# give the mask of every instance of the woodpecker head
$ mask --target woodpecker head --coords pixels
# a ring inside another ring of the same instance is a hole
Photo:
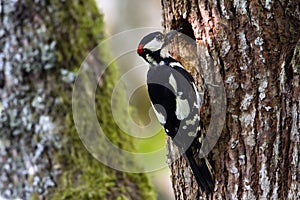
[[[160,32],[153,32],[144,37],[140,42],[138,46],[137,52],[141,57],[144,54],[146,49],[152,51],[150,52],[154,52],[157,51],[161,49],[164,42],[164,38],[165,36]]]
[[[172,39],[174,35],[178,32],[177,30],[173,30],[166,34],[165,35],[160,32],[154,32],[147,35],[141,40],[139,44],[137,49],[137,53],[147,61],[148,63],[152,64],[159,63],[162,58],[163,60],[164,56],[160,54],[161,49],[163,49]]]

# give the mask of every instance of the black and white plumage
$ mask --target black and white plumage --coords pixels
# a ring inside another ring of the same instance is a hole
[[[163,51],[163,47],[167,45],[175,34],[177,31],[172,31],[165,35],[159,32],[151,33],[143,38],[138,46],[137,53],[147,61],[150,65],[147,75],[147,83],[149,96],[152,104],[153,109],[159,121],[164,128],[167,135],[171,137],[173,141],[188,161],[198,184],[204,191],[208,193],[213,191],[214,187],[213,176],[211,168],[206,158],[194,159],[200,154],[194,149],[199,149],[201,145],[198,139],[200,131],[200,115],[201,99],[193,78],[184,68],[180,63],[173,58],[167,53]]]

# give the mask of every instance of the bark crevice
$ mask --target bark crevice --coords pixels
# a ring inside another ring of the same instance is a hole
[[[217,144],[213,150],[212,155],[216,176],[216,191],[212,197],[203,197],[207,199],[226,199],[285,198],[296,199],[300,191],[299,176],[296,166],[300,167],[299,156],[299,133],[300,129],[299,110],[299,42],[297,46],[300,36],[299,28],[300,26],[299,7],[295,1],[272,1],[268,2],[252,1],[200,1],[194,0],[189,3],[179,0],[174,4],[190,4],[184,8],[189,9],[187,19],[193,30],[194,37],[198,47],[198,58],[203,55],[199,53],[199,46],[205,45],[214,62],[214,66],[210,69],[215,73],[221,73],[221,78],[225,86],[227,103],[226,112],[226,124]],[[180,11],[172,10],[167,14],[164,7],[164,27],[177,27],[177,20],[181,18]],[[209,120],[211,106],[206,96],[204,100],[207,114],[201,116],[204,124],[203,128],[205,133],[205,125]],[[200,75],[204,82],[210,80],[211,72],[200,70]],[[178,171],[185,166],[179,162],[171,167]],[[176,186],[176,188],[185,187],[187,183],[181,182],[182,186]],[[164,6],[168,5],[170,1],[162,0]],[[172,20],[168,20],[168,16],[176,16]],[[192,64],[188,69],[192,71]]]

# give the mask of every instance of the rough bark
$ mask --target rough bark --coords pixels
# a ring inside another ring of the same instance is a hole
[[[89,0],[62,1],[58,0],[50,1],[39,0],[35,1],[21,0],[0,0],[0,7],[0,165],[0,199],[124,199],[153,199],[154,197],[151,187],[146,176],[142,174],[131,174],[116,171],[101,164],[88,153],[82,143],[75,129],[72,117],[72,87],[76,77],[76,73],[89,50],[93,49],[103,38],[103,22],[94,2]],[[96,107],[100,122],[106,121],[102,126],[110,136],[111,140],[123,148],[132,149],[131,139],[117,129],[113,122],[110,110],[110,95],[117,76],[117,69],[111,66],[103,79],[96,96]],[[100,63],[105,63],[106,49],[102,49]],[[125,161],[117,155],[111,154],[116,159],[120,159],[120,163]],[[91,126],[87,120],[86,123],[86,127]]]
[[[300,64],[299,58],[300,54],[300,9],[298,1],[224,1],[178,0],[174,1],[162,0],[163,14],[163,24],[166,30],[174,29],[180,26],[184,27],[183,32],[195,40],[197,44],[197,51],[196,62],[202,64],[198,69],[197,65],[187,67],[190,71],[199,70],[201,75],[193,74],[195,79],[202,80],[212,89],[210,83],[224,85],[226,93],[226,120],[218,142],[209,155],[211,159],[215,173],[215,192],[208,196],[199,192],[194,179],[184,160],[176,160],[177,156],[176,148],[169,142],[169,154],[173,185],[176,199],[198,199],[202,198],[213,199],[297,199],[300,195],[300,156],[300,133],[300,90],[299,86]],[[205,96],[204,113],[202,118],[204,134],[207,130],[210,116],[215,114],[210,110],[214,101],[209,89]],[[185,51],[194,52],[189,47],[179,44],[174,54]],[[208,51],[213,60],[213,65],[206,64],[202,60]],[[184,61],[184,53],[177,57]]]

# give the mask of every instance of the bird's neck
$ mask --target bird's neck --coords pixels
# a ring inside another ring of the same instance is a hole
[[[163,51],[159,50],[153,52],[149,50],[146,50],[144,56],[145,54],[144,58],[150,65],[151,66],[166,65],[168,61],[168,60],[172,59],[169,54],[163,54],[162,56],[162,52]]]

